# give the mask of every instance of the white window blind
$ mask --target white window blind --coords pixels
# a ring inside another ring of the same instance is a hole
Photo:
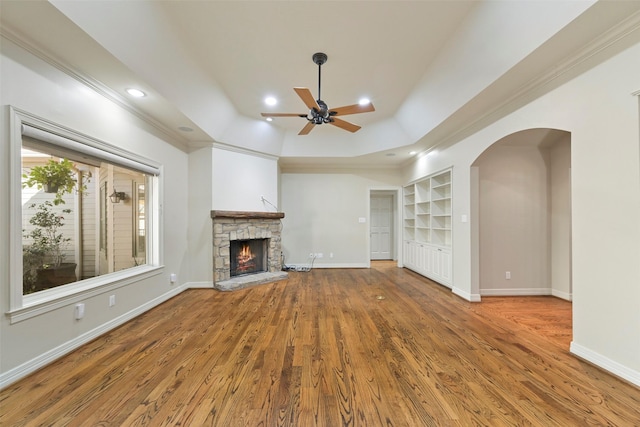
[[[28,137],[22,142],[25,146],[36,149],[41,149],[46,148],[41,144],[44,142],[61,148],[61,157],[68,157],[73,159],[75,153],[77,157],[75,160],[90,164],[99,165],[100,161],[104,161],[127,168],[137,170],[144,173],[156,176],[160,174],[159,167],[145,163],[135,158],[129,153],[110,151],[108,146],[99,148],[92,145],[74,140],[24,124],[22,126],[22,133],[23,137]]]

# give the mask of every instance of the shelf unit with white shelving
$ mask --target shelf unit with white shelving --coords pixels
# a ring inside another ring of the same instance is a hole
[[[447,286],[451,286],[451,276],[452,214],[452,171],[449,169],[421,179],[403,187],[404,207],[404,232],[405,266],[417,272],[433,279]]]
[[[403,223],[404,233],[403,231],[404,240],[415,240],[415,188],[412,184],[403,188]]]

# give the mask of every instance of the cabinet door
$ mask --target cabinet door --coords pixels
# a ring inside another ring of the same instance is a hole
[[[440,262],[441,269],[442,283],[450,285],[451,283],[451,269],[452,271],[451,259],[452,259],[450,251],[442,250],[440,252],[440,256],[441,264]]]
[[[424,261],[425,255],[425,246],[422,244],[417,243],[419,244],[416,244],[416,251],[415,256],[416,262],[415,266],[416,266],[418,272],[422,273],[424,272],[425,260]]]
[[[415,269],[416,262],[415,255],[415,246],[414,242],[408,241],[404,241],[404,260],[403,265],[409,268]]]
[[[432,258],[432,267],[431,272],[435,280],[440,281],[441,273],[442,270],[441,265],[441,248],[432,248],[431,252]]]
[[[433,247],[429,245],[425,245],[423,256],[424,258],[424,269],[423,271],[424,275],[428,276],[432,275],[433,270],[434,258],[434,249]]]
[[[443,249],[438,249],[438,257],[439,271],[438,275],[440,283],[447,285],[451,285],[452,261],[451,251]]]

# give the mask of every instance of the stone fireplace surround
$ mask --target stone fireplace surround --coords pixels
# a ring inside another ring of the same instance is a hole
[[[220,290],[235,290],[259,284],[271,282],[287,278],[287,273],[282,271],[281,246],[281,220],[285,214],[281,212],[256,212],[211,210],[211,216],[213,223],[213,280],[214,288]],[[263,272],[234,277],[230,277],[230,242],[234,240],[248,240],[250,239],[268,239],[267,256],[267,271]]]

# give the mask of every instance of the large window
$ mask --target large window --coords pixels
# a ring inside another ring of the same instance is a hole
[[[141,172],[113,165],[107,162],[84,163],[55,155],[56,147],[52,146],[50,150],[31,150],[26,137],[21,152],[22,168],[23,294],[28,294],[147,263],[144,250],[147,225],[144,215],[145,192],[147,176]],[[67,179],[70,185],[65,188],[63,183],[50,183],[56,179]]]
[[[12,236],[15,249],[19,244],[22,254],[21,260],[14,254],[12,265],[22,275],[20,283],[12,283],[11,308],[14,312],[31,305],[52,301],[68,295],[107,285],[114,281],[146,271],[158,264],[157,251],[152,250],[157,232],[154,220],[157,203],[154,190],[157,186],[159,168],[150,162],[101,142],[11,109],[11,136],[14,158],[19,151],[19,160],[13,158],[12,179],[19,175],[20,215],[11,221],[21,223],[20,236]],[[11,282],[18,282],[20,275],[14,271]]]

